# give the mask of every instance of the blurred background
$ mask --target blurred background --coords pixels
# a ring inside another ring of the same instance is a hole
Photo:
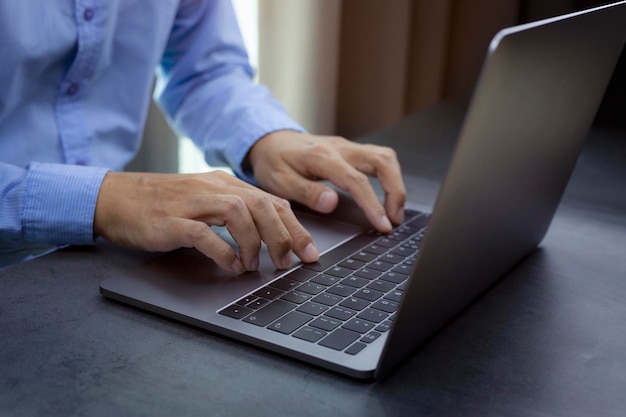
[[[469,100],[490,40],[497,31],[508,26],[610,3],[611,1],[584,0],[233,0],[252,66],[257,70],[257,81],[270,87],[276,98],[284,104],[292,117],[312,133],[339,135],[349,138],[356,138],[395,123],[412,113],[443,102],[465,105]],[[179,172],[197,172],[210,169],[188,138],[176,138],[157,108],[152,105],[144,137],[144,146],[128,170]],[[626,130],[626,61],[623,54],[597,118],[596,122]]]

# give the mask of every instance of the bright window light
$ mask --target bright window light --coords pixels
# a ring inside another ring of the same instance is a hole
[[[249,56],[252,67],[258,69],[258,0],[234,0],[232,1],[242,34]],[[179,152],[178,171],[181,173],[192,173],[212,171],[217,169],[232,173],[231,169],[223,167],[212,167],[207,164],[201,151],[195,147],[192,141],[189,138],[183,137],[179,139]]]

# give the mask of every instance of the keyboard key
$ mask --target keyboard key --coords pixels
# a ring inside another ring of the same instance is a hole
[[[383,296],[385,294],[379,291],[367,288],[364,288],[354,293],[353,297],[358,298],[360,298],[369,301],[374,301]]]
[[[320,274],[315,277],[316,278],[311,279],[311,282],[321,285],[327,286],[331,286],[340,281],[342,279],[341,278],[330,275],[324,274]]]
[[[260,308],[269,302],[271,300],[269,300],[262,298],[257,298],[257,299],[253,301],[246,305],[246,307],[257,310],[256,309]]]
[[[331,331],[340,326],[343,322],[339,320],[324,316],[320,316],[311,322],[309,326],[315,327],[327,331]]]
[[[386,262],[392,263],[393,264],[399,264],[404,261],[404,257],[393,253],[386,253],[379,258],[379,260]]]
[[[339,283],[326,290],[327,293],[330,293],[344,297],[346,297],[350,295],[357,290],[356,289],[356,288],[344,285],[344,284]]]
[[[354,272],[350,269],[339,266],[335,266],[326,270],[325,273],[334,276],[342,278],[347,276]]]
[[[395,290],[386,294],[383,298],[397,302],[399,302],[401,299],[403,293],[404,292],[399,290]]]
[[[281,300],[283,300],[291,302],[297,304],[301,304],[310,299],[311,299],[312,295],[296,291],[292,291],[287,293],[280,297]]]
[[[312,301],[321,304],[329,306],[332,306],[338,303],[343,300],[343,297],[340,297],[336,295],[330,294],[325,292],[318,295],[313,298]]]
[[[407,264],[401,264],[396,266],[391,270],[394,272],[399,273],[404,275],[409,276],[412,270],[412,266]]]
[[[346,348],[345,353],[352,355],[356,355],[357,354],[364,349],[367,345],[361,342],[356,342],[358,343],[355,343],[347,349]]]
[[[415,254],[415,250],[412,249],[403,245],[397,247],[393,249],[391,253],[405,258],[407,257]]]
[[[363,249],[366,252],[372,253],[377,255],[381,255],[387,252],[389,248],[381,246],[377,244],[373,244]]]
[[[256,311],[244,318],[244,321],[259,326],[265,326],[278,318],[294,308],[294,304],[279,300],[276,300]]]
[[[395,230],[391,232],[391,233],[387,235],[387,238],[400,242],[404,241],[406,239],[411,235],[410,231],[405,228],[402,230]]]
[[[352,343],[361,337],[360,333],[341,328],[339,328],[328,335],[319,342],[320,345],[334,349],[339,351],[343,350]]]
[[[369,269],[373,269],[384,272],[391,270],[394,266],[394,264],[378,260],[377,260],[368,264]]]
[[[396,311],[398,309],[399,303],[389,300],[384,299],[380,299],[371,305],[371,308],[383,311],[388,313],[392,313]]]
[[[384,322],[379,324],[375,329],[376,331],[384,333],[385,332],[391,329],[392,323],[391,321],[386,321]]]
[[[350,309],[360,311],[369,306],[370,302],[362,299],[360,298],[350,297],[342,301],[339,305],[343,307],[350,308]]]
[[[295,332],[292,336],[306,341],[315,343],[327,334],[327,333],[321,330],[316,329],[309,327],[303,327]]]
[[[338,264],[338,266],[344,268],[349,269],[353,271],[359,269],[364,266],[365,266],[366,262],[361,261],[353,259],[346,259]]]
[[[311,302],[307,302],[296,309],[297,311],[311,315],[316,316],[321,314],[326,311],[328,307],[321,304],[319,304]]]
[[[390,272],[383,274],[379,279],[394,283],[395,284],[400,284],[409,278],[405,275],[394,272]]]
[[[376,242],[376,244],[382,247],[391,248],[396,246],[399,242],[395,240],[391,239],[387,237],[380,237]]]
[[[349,276],[341,281],[341,284],[347,285],[356,288],[360,288],[370,283],[370,281],[364,278],[363,278],[356,276]]]
[[[293,332],[305,324],[313,318],[309,315],[305,314],[295,311],[291,311],[285,315],[275,321],[268,326],[269,329],[285,334],[289,334]]]
[[[237,319],[241,319],[251,313],[253,310],[239,305],[233,304],[219,311],[219,315],[220,314]]]
[[[236,304],[243,306],[247,305],[248,304],[257,299],[257,297],[250,295],[245,297],[244,297],[236,302]]]
[[[293,289],[299,285],[299,283],[295,281],[288,280],[288,279],[281,278],[268,284],[269,287],[271,287],[279,289],[284,291],[288,291]]]
[[[354,275],[365,278],[370,280],[375,279],[381,275],[383,273],[380,271],[376,270],[365,267],[357,271],[352,275]]]
[[[323,291],[326,287],[321,285],[309,282],[308,282],[301,284],[297,289],[298,291],[307,293],[312,295],[316,295]]]
[[[385,293],[395,288],[395,284],[392,283],[387,281],[379,280],[374,280],[366,287],[377,290]]]
[[[356,312],[356,311],[346,308],[339,306],[337,306],[332,308],[325,313],[325,315],[330,317],[345,321],[352,317]]]
[[[283,294],[284,294],[284,291],[275,288],[269,287],[268,288],[267,286],[260,289],[253,293],[255,296],[269,299],[273,299],[278,297]]]
[[[353,318],[342,326],[344,328],[350,330],[355,331],[359,333],[364,334],[373,329],[375,325],[374,323],[361,319],[357,318]]]
[[[373,261],[376,258],[377,254],[370,253],[363,251],[361,251],[351,256],[351,260],[352,259],[360,261],[367,262]]]
[[[385,311],[375,310],[371,308],[367,308],[358,314],[357,317],[376,323],[380,323],[389,317],[389,313],[388,315]]]
[[[295,270],[284,276],[284,278],[300,282],[305,282],[316,275],[317,273],[313,271],[307,269],[301,268]]]
[[[382,334],[378,332],[374,331],[372,331],[367,334],[363,336],[360,340],[362,342],[366,343],[370,343],[374,341],[379,338]]]

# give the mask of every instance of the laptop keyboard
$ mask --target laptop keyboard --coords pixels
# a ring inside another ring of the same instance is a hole
[[[404,222],[387,235],[372,230],[362,234],[321,256],[317,263],[303,265],[219,311],[223,315],[332,349],[355,355],[390,329],[428,221],[428,215],[414,210],[406,210]]]

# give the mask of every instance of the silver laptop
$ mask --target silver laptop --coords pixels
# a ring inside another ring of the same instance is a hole
[[[166,254],[131,271],[103,280],[100,289],[104,296],[356,378],[379,378],[385,376],[498,279],[531,253],[545,235],[626,40],[626,1],[606,6],[504,29],[492,41],[445,180],[430,216],[409,203],[406,222],[388,235],[378,235],[354,215],[355,205],[347,204],[331,216],[298,210],[298,216],[314,237],[322,255],[318,264],[295,265],[290,271],[275,271],[266,253],[262,254],[261,270],[236,276],[221,271],[216,265],[193,250],[181,250]],[[231,238],[221,229],[225,239]]]

